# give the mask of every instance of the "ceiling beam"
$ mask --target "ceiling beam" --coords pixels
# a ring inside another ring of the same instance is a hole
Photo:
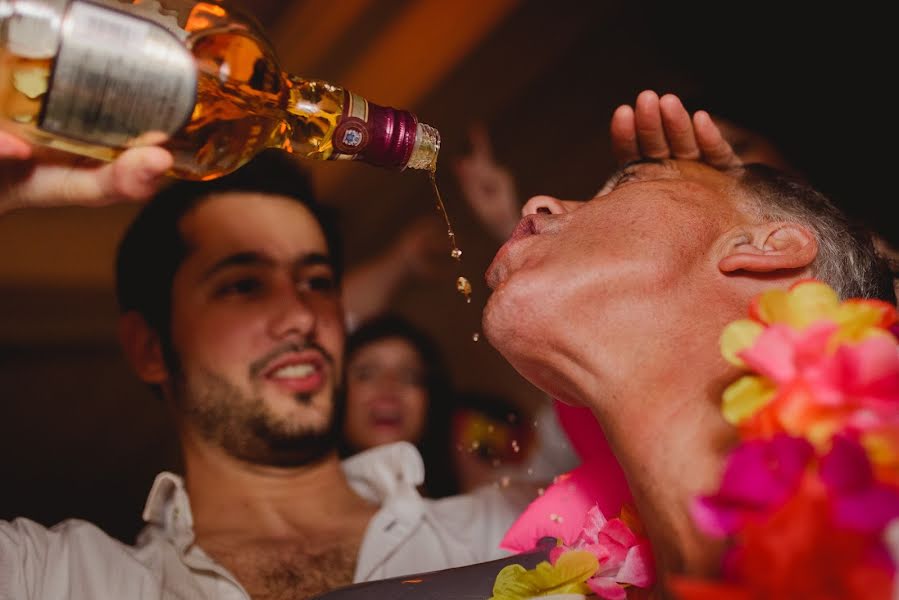
[[[365,12],[374,0],[306,0],[291,3],[271,27],[271,38],[276,49],[284,70],[299,75],[315,73],[321,62],[335,47],[345,33]]]

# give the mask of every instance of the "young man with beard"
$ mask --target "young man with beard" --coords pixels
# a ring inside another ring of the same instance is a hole
[[[301,599],[350,583],[463,565],[499,557],[498,541],[533,493],[486,488],[475,494],[430,502],[416,492],[424,477],[420,455],[405,443],[375,449],[341,463],[336,455],[336,385],[341,375],[344,335],[340,291],[340,250],[334,229],[321,208],[312,202],[301,171],[285,154],[268,152],[233,174],[210,182],[179,182],[157,194],[131,225],[120,247],[117,265],[117,292],[121,310],[120,339],[137,376],[154,387],[173,414],[183,451],[185,477],[163,472],[154,483],[143,514],[147,524],[135,547],[124,546],[86,522],[67,521],[49,530],[25,519],[0,524],[0,598],[208,598]]]

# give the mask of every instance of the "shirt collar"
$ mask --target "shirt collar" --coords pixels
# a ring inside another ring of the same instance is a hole
[[[424,482],[425,474],[423,461],[416,447],[407,442],[397,442],[375,447],[357,454],[343,461],[342,466],[351,487],[364,498],[380,505],[387,499],[410,490],[414,490]]]
[[[380,506],[389,501],[393,504],[400,503],[408,512],[395,505],[394,511],[417,520],[421,499],[415,489],[424,482],[424,465],[418,450],[409,442],[399,442],[376,447],[353,456],[342,462],[342,467],[353,490],[367,500]],[[182,551],[194,541],[193,516],[183,478],[171,472],[163,472],[157,475],[148,496],[143,514],[144,521],[160,528]]]
[[[179,550],[183,551],[194,541],[193,518],[189,500],[183,479],[179,476],[169,472],[162,472],[156,476],[148,497],[143,514],[144,521],[161,529],[169,539],[173,541]]]

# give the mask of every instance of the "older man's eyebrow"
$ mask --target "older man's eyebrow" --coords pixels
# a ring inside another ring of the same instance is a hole
[[[675,163],[671,159],[642,157],[625,163],[607,179],[597,193],[596,196],[604,195],[604,193],[617,185],[625,176],[630,175],[635,168],[645,165],[652,165],[664,167],[664,168],[676,170]]]
[[[617,171],[619,172],[624,171],[635,166],[646,164],[662,165],[666,165],[670,163],[670,159],[664,158],[641,157],[627,162]]]

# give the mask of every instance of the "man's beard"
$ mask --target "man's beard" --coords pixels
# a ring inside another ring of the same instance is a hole
[[[217,373],[203,369],[193,375],[189,383],[180,368],[176,368],[175,400],[179,413],[208,442],[222,448],[230,456],[252,464],[282,467],[300,466],[316,463],[336,450],[339,438],[340,422],[335,408],[336,390],[334,392],[327,421],[322,427],[291,423],[272,414],[261,395],[248,394]],[[296,393],[297,403],[309,405],[311,400],[307,393]],[[329,385],[333,391],[336,383],[332,381]]]

